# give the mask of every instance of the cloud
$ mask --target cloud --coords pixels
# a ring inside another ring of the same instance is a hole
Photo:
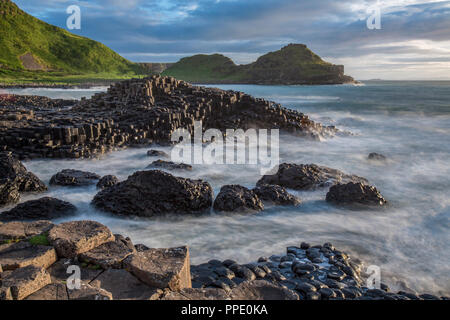
[[[220,52],[229,56],[237,63],[249,63],[265,52],[276,50],[291,42],[305,43],[314,51],[334,63],[344,63],[348,73],[358,78],[380,77],[385,78],[401,75],[406,78],[436,76],[437,69],[450,75],[449,62],[445,59],[447,43],[450,39],[450,1],[390,0],[339,0],[249,0],[245,1],[229,0],[80,0],[76,1],[54,0],[17,0],[18,5],[28,12],[50,23],[64,27],[67,16],[65,10],[68,5],[77,4],[82,8],[82,30],[76,33],[101,41],[126,57],[135,61],[176,61],[185,55]],[[378,3],[381,9],[382,30],[367,30],[366,23],[369,9]],[[387,70],[386,66],[391,66],[393,70]],[[427,69],[419,67],[426,65]]]

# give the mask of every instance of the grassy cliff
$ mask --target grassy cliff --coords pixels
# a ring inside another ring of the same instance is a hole
[[[235,65],[232,60],[222,55],[217,54],[211,55],[198,55],[181,59],[180,61],[164,71],[163,75],[170,75],[186,81],[197,83],[241,83],[264,84],[336,84],[348,82],[353,82],[352,78],[344,75],[344,67],[331,64],[323,60],[304,45],[302,44],[290,44],[280,50],[263,55],[254,62],[247,65]]]
[[[0,82],[14,81],[19,82],[35,81],[52,82],[60,80],[64,82],[73,82],[86,80],[124,78],[139,74],[141,70],[140,66],[127,60],[104,45],[93,40],[73,34],[65,30],[46,23],[24,12],[9,0],[0,0]]]

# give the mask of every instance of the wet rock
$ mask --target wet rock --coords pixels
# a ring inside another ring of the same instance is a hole
[[[336,294],[332,289],[328,288],[321,288],[319,291],[319,292],[321,295],[321,299],[324,300],[328,300],[336,297]]]
[[[257,186],[262,186],[267,184],[272,185],[279,185],[283,187],[298,190],[313,190],[319,188],[326,187],[338,183],[350,182],[350,181],[367,183],[367,180],[361,177],[346,174],[338,170],[314,164],[299,164],[301,165],[284,163],[280,165],[276,174],[263,176],[257,183]]]
[[[386,161],[387,160],[386,156],[383,155],[378,153],[370,153],[368,156],[368,160],[382,161]]]
[[[17,158],[13,156],[11,152],[0,152],[0,186],[8,181],[17,187],[19,192],[42,192],[47,190],[47,188],[43,182],[36,176],[32,173],[28,171],[25,167]]]
[[[124,260],[124,267],[142,281],[150,286],[161,288],[169,288],[176,291],[185,288],[191,288],[190,264],[189,251],[187,247],[178,247],[180,248],[162,249],[151,249],[133,254],[128,257]]]
[[[85,186],[93,184],[101,178],[100,176],[94,173],[77,170],[69,169],[65,169],[51,177],[50,181],[50,185],[69,186]]]
[[[88,284],[82,283],[81,284],[81,288],[77,289],[69,290],[68,291],[69,300],[113,300],[113,297],[111,293],[103,289],[92,286]]]
[[[50,220],[59,218],[67,216],[75,213],[76,207],[70,203],[65,201],[60,200],[55,198],[48,197],[44,197],[36,200],[31,200],[20,204],[8,211],[4,212],[0,214],[0,221],[29,220],[41,220],[46,219]]]
[[[103,177],[102,177],[97,184],[97,188],[100,189],[105,189],[109,187],[113,186],[119,183],[119,179],[116,176],[112,175],[107,175]]]
[[[15,243],[0,245],[0,264],[3,270],[13,270],[31,265],[39,267],[47,268],[57,261],[56,251],[53,247],[38,245],[33,245],[26,241],[25,241]]]
[[[152,288],[141,282],[127,271],[122,269],[108,269],[95,279],[95,285],[111,293],[114,300],[158,300],[162,293],[162,290]]]
[[[55,301],[61,301],[68,300],[68,295],[66,285],[61,283],[57,284],[49,284],[41,289],[32,294],[28,296],[25,300],[36,300],[43,301],[45,300],[50,301],[48,300]]]
[[[440,298],[434,295],[428,294],[423,294],[419,295],[420,298],[426,300],[440,300]]]
[[[214,210],[221,212],[235,212],[239,211],[246,212],[258,212],[264,209],[264,205],[257,195],[252,191],[245,187],[238,185],[224,185],[221,189],[214,202]]]
[[[230,296],[233,300],[299,300],[298,295],[293,291],[263,280],[254,280],[256,281],[244,282],[239,285],[231,291]]]
[[[149,169],[157,169],[176,170],[185,170],[190,171],[192,170],[192,166],[187,164],[181,163],[176,163],[169,161],[157,160],[153,162],[146,168]]]
[[[107,242],[97,247],[90,250],[79,255],[79,260],[88,263],[95,265],[98,265],[104,269],[114,268],[118,269],[122,267],[122,261],[130,255],[135,252],[134,248],[132,249],[120,240],[117,239],[114,241]]]
[[[257,187],[252,190],[262,201],[271,204],[286,206],[296,206],[300,204],[301,200],[295,196],[287,192],[285,188],[277,185],[262,185]]]
[[[114,214],[132,216],[144,216],[148,217],[170,213],[181,213],[185,214],[194,213],[201,213],[209,210],[212,204],[213,192],[211,187],[208,183],[201,180],[194,180],[177,177],[165,172],[156,170],[136,172],[126,180],[112,187],[99,192],[92,201],[93,205],[100,209]]]
[[[10,288],[12,296],[14,300],[22,300],[32,294],[41,289],[52,282],[49,274],[48,274],[44,268],[42,268],[30,265],[23,268],[20,268],[13,271],[2,280],[2,286],[5,287]]]
[[[230,279],[233,279],[235,276],[234,272],[229,269],[225,267],[219,267],[214,270],[214,271],[218,276],[223,277]]]
[[[159,150],[152,149],[147,151],[147,156],[152,157],[160,157],[169,158],[169,156],[166,152]]]
[[[332,186],[326,196],[326,201],[333,203],[342,205],[349,204],[358,204],[376,206],[384,206],[387,202],[376,188],[372,186],[367,185],[360,183],[355,183],[351,182],[347,184],[340,184]]]
[[[105,226],[95,221],[76,221],[72,222],[68,222],[57,225],[50,230],[48,238],[50,242],[55,248],[59,257],[73,258],[80,254],[88,251],[114,239],[114,237],[110,230]]]

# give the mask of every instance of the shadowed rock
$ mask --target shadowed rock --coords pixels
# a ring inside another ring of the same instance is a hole
[[[103,244],[87,252],[83,253],[79,255],[79,260],[88,263],[95,265],[98,265],[104,269],[113,268],[121,268],[123,260],[130,255],[135,252],[133,245],[131,248],[121,241],[117,239],[115,241],[111,241]]]
[[[84,186],[89,185],[94,183],[102,177],[94,173],[77,170],[69,169],[65,169],[51,177],[50,185],[71,186]]]
[[[287,192],[285,188],[277,185],[262,185],[251,190],[263,201],[272,204],[286,206],[296,206],[300,204],[301,200],[295,196]]]
[[[55,248],[59,257],[63,257],[72,258],[77,256],[78,254],[86,252],[103,244],[110,241],[114,241],[114,237],[110,230],[106,226],[94,221],[76,221],[72,222],[68,222],[57,225],[50,230],[48,238],[50,242]]]
[[[13,156],[11,152],[0,152],[0,184],[4,184],[7,180],[16,185],[19,192],[42,192],[47,190],[47,188],[43,182],[36,176],[33,173],[29,172],[21,162]]]
[[[214,210],[222,212],[232,212],[241,211],[258,212],[264,209],[264,205],[255,193],[247,188],[239,185],[224,185],[221,189],[214,202]]]
[[[228,300],[230,299],[228,295],[224,290],[216,288],[187,288],[177,292],[167,292],[160,300]]]
[[[42,301],[46,300],[55,301],[61,301],[68,300],[68,297],[67,288],[65,284],[59,283],[56,284],[52,283],[53,284],[49,284],[41,289],[30,295],[25,299],[23,300],[37,300]]]
[[[0,214],[0,221],[27,220],[41,220],[46,219],[50,220],[59,218],[67,216],[73,214],[76,210],[75,206],[68,202],[53,198],[49,197],[45,197],[36,200],[32,200],[22,203],[18,205],[14,208],[8,211],[4,212]]]
[[[100,189],[105,189],[112,186],[117,185],[115,184],[119,183],[119,180],[116,176],[112,175],[107,175],[103,177],[102,177],[97,184],[97,188]]]
[[[386,156],[383,155],[378,153],[370,153],[368,156],[368,160],[382,161],[386,161],[387,160]]]
[[[99,288],[89,285],[90,284],[81,283],[81,287],[78,289],[68,290],[68,294],[69,300],[113,300],[113,297],[111,293],[101,288]]]
[[[147,156],[152,157],[160,157],[169,158],[169,156],[166,152],[159,150],[152,149],[147,152]]]
[[[94,198],[92,202],[94,206],[100,209],[114,214],[132,216],[144,216],[149,217],[162,214],[173,213],[200,213],[210,209],[212,204],[213,192],[211,187],[208,183],[201,180],[194,180],[177,177],[165,172],[157,170],[140,171],[133,174],[126,180],[114,186],[99,192]]]
[[[126,270],[120,269],[109,269],[104,272],[92,282],[92,285],[103,288],[112,294],[114,300],[158,300],[163,291],[159,289],[152,288],[140,281]]]
[[[187,247],[178,247],[180,248],[160,249],[149,249],[145,251],[135,253],[124,260],[124,267],[132,273],[139,279],[148,285],[159,288],[168,288],[174,291],[180,290],[184,288],[189,288],[193,285],[191,283],[190,264],[189,251]]]
[[[367,185],[360,183],[353,183],[351,182],[347,184],[339,184],[331,187],[329,191],[326,196],[326,201],[331,202],[337,204],[361,204],[366,205],[381,206],[386,204],[387,202],[376,188],[372,186]]]
[[[356,182],[368,183],[367,179],[354,175],[350,175],[346,174],[341,171],[323,166],[319,166],[315,164],[299,164],[301,165],[284,163],[279,166],[278,171],[275,175],[268,175],[264,176],[257,182],[257,186],[261,186],[266,184],[273,185],[277,185],[296,190],[313,190],[318,188],[327,187],[337,183]]]
[[[4,182],[5,183],[0,182],[0,207],[12,204],[18,203],[20,200],[20,195],[18,187],[12,182],[8,180]]]
[[[192,170],[192,166],[187,164],[181,163],[176,163],[169,161],[157,160],[153,162],[146,168],[152,169],[150,168],[160,168],[170,170],[186,170],[190,171]]]
[[[271,283],[267,281],[263,280],[254,280],[256,281],[244,282],[242,283],[231,291],[230,296],[233,300],[299,300],[299,296],[293,291]]]

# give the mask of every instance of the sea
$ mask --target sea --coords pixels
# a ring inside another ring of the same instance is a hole
[[[386,208],[341,208],[325,202],[326,190],[291,192],[301,198],[302,204],[297,207],[267,207],[262,213],[249,215],[211,213],[200,216],[170,216],[162,218],[118,218],[96,210],[89,204],[97,191],[95,186],[75,188],[51,186],[46,195],[69,201],[78,207],[78,214],[58,221],[87,219],[100,221],[110,227],[114,233],[120,233],[132,238],[135,244],[141,243],[154,248],[189,245],[192,264],[202,263],[214,258],[223,260],[230,258],[242,263],[252,262],[263,256],[285,253],[287,246],[297,246],[304,241],[313,244],[330,243],[363,261],[366,266],[380,266],[382,281],[395,290],[407,289],[450,296],[450,81],[364,81],[358,85],[305,86],[221,85],[209,85],[228,90],[236,90],[273,101],[306,114],[313,120],[352,133],[316,141],[280,134],[280,162],[324,165],[367,178],[371,185],[376,186],[388,201]],[[118,150],[93,160],[34,160],[25,162],[26,167],[47,183],[53,174],[63,169],[69,168],[95,172],[101,175],[112,174],[124,180],[133,172],[144,169],[154,160],[145,155],[149,148]],[[253,188],[262,175],[252,165],[194,165],[192,171],[178,174],[186,177],[206,180],[212,185],[216,195],[224,184],[238,184]],[[41,95],[53,98],[74,98],[89,97],[97,92],[106,91],[106,86],[88,89],[10,89],[7,93]],[[368,154],[373,152],[381,153],[388,158],[385,162],[368,161]],[[25,195],[21,201],[41,197],[42,195]],[[170,153],[170,147],[151,146]]]

